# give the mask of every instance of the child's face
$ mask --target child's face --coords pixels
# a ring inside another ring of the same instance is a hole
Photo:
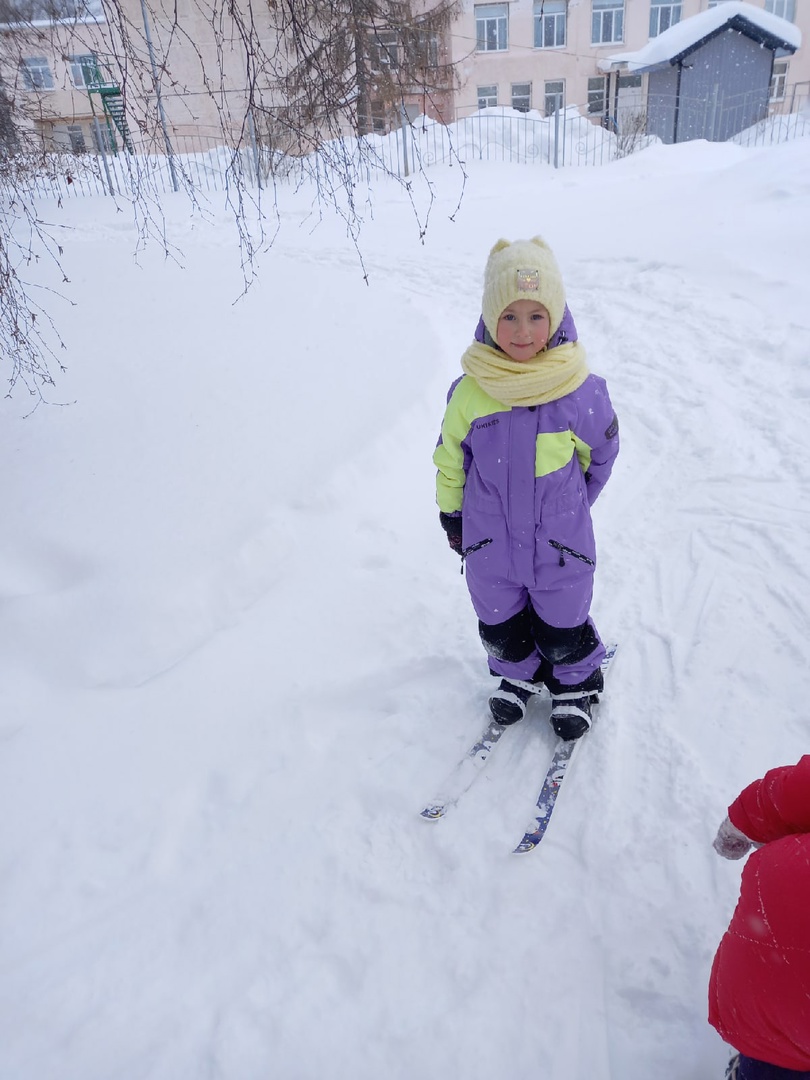
[[[498,320],[496,341],[499,347],[514,361],[525,362],[536,356],[547,344],[550,334],[550,321],[548,312],[539,302],[521,298],[505,308]]]

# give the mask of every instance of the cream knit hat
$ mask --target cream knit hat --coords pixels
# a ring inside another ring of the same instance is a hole
[[[547,309],[550,317],[550,338],[557,331],[564,316],[566,300],[560,271],[553,254],[543,239],[537,236],[529,240],[508,241],[502,238],[495,244],[490,253],[485,270],[482,310],[485,325],[492,338],[496,338],[499,317],[507,306],[517,300],[526,299],[537,301]]]

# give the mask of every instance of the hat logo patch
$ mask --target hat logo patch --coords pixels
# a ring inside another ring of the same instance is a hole
[[[516,272],[517,282],[517,289],[521,292],[538,292],[540,287],[539,274],[539,270],[522,270],[518,269]]]

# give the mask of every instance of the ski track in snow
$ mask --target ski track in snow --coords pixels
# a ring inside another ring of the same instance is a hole
[[[65,495],[61,528],[22,530],[5,545],[2,619],[14,671],[2,728],[6,798],[23,824],[3,850],[7,918],[19,934],[6,944],[1,1080],[174,1080],[178,1077],[387,1080],[465,1076],[466,1080],[637,1080],[658,1074],[686,1080],[721,1074],[725,1052],[704,1018],[709,964],[735,900],[738,876],[713,856],[709,843],[729,801],[744,783],[807,748],[799,702],[807,700],[808,481],[801,454],[810,384],[808,329],[779,315],[780,282],[752,257],[708,283],[677,223],[660,222],[646,193],[637,213],[660,238],[655,259],[582,201],[602,194],[592,177],[544,179],[559,199],[560,220],[583,214],[564,267],[570,302],[593,369],[606,377],[621,423],[623,452],[595,514],[600,561],[593,612],[604,638],[621,643],[594,731],[576,758],[546,839],[535,854],[512,858],[552,751],[547,702],[533,700],[527,722],[506,733],[482,776],[444,822],[424,823],[417,812],[485,723],[490,682],[465,586],[436,522],[430,461],[447,389],[475,324],[481,265],[490,244],[523,216],[535,193],[524,173],[511,173],[517,194],[493,230],[500,189],[471,185],[456,231],[437,218],[435,245],[422,250],[402,224],[409,211],[385,196],[362,247],[371,285],[356,287],[357,254],[335,227],[278,238],[282,304],[310,288],[338,321],[339,336],[388,333],[379,359],[397,372],[366,371],[346,341],[340,380],[329,363],[307,402],[330,434],[328,455],[295,433],[296,374],[239,370],[270,415],[260,426],[220,371],[196,373],[213,405],[183,426],[184,366],[167,372],[166,400],[155,400],[157,449],[137,444],[154,490],[132,512],[183,524],[172,503],[186,483],[233,513],[226,530],[186,505],[205,550],[184,564],[182,531],[166,565],[135,565],[126,588],[104,561]],[[263,324],[262,293],[212,334],[231,361],[233,334],[254,345]],[[113,441],[109,476],[100,460],[98,482],[116,513],[116,478],[138,492],[139,475]],[[161,461],[159,437],[179,422],[206,466]],[[162,383],[139,383],[139,345],[105,376],[147,402]],[[232,243],[177,222],[171,235],[208,253]],[[90,250],[119,243],[114,225],[100,223],[79,234]],[[42,473],[73,445],[55,423]],[[714,190],[715,176],[685,173],[698,201]],[[48,518],[31,490],[14,505],[35,521]],[[281,318],[273,328],[276,357],[294,340]],[[221,431],[243,435],[244,451],[216,441]],[[219,474],[223,446],[236,455],[232,474]],[[160,305],[160,278],[147,275],[150,304]],[[616,200],[622,171],[603,180]],[[716,217],[733,190],[719,183]],[[394,267],[390,238],[403,236]]]

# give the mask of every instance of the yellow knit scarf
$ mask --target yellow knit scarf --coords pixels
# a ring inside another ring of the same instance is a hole
[[[578,342],[568,342],[542,352],[528,362],[516,362],[501,352],[475,341],[462,356],[461,365],[464,372],[473,377],[483,390],[498,402],[511,406],[525,406],[541,404],[556,400],[572,392],[582,385],[589,373],[584,347]]]

